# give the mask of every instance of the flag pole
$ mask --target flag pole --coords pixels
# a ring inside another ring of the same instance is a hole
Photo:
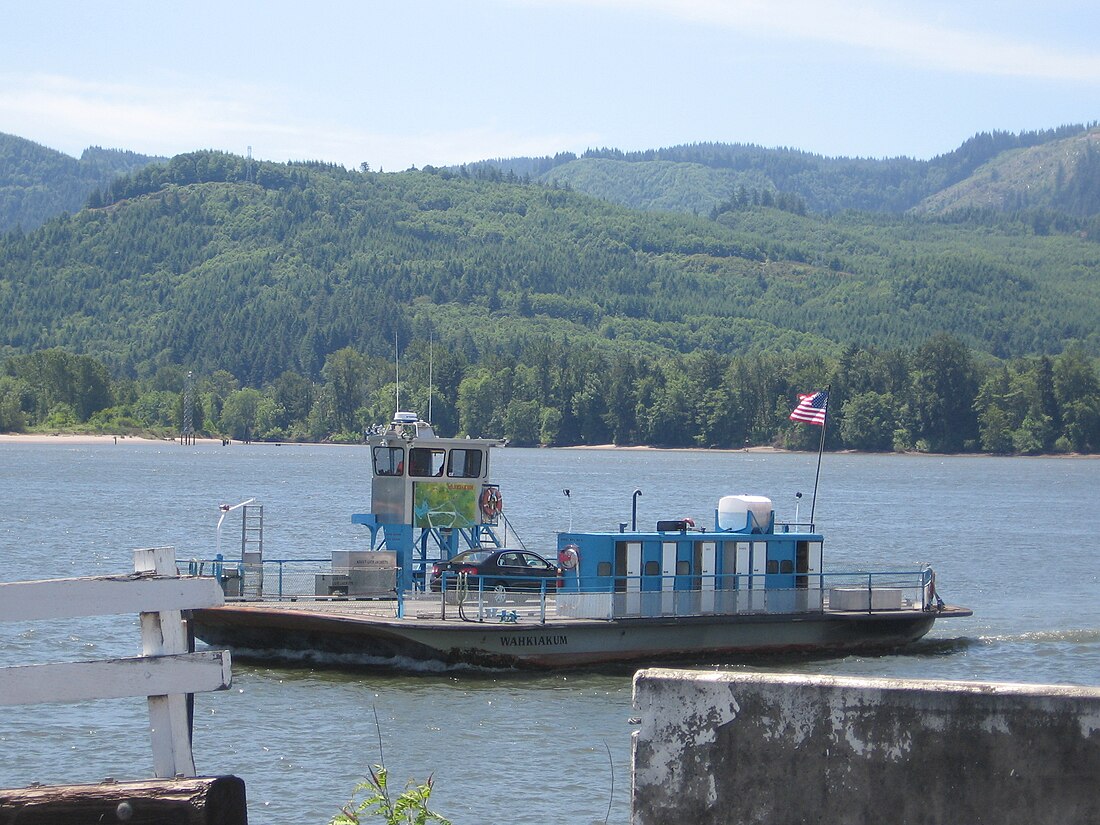
[[[810,521],[811,529],[814,529],[814,519],[816,507],[816,502],[824,444],[828,418],[828,402],[826,402],[825,413],[822,424],[814,488],[811,507],[811,519]],[[831,400],[831,385],[825,389],[827,398]]]

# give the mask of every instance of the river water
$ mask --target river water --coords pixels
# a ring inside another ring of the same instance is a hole
[[[384,761],[396,786],[434,774],[433,806],[456,823],[625,823],[629,820],[631,672],[572,672],[538,676],[477,670],[407,673],[368,668],[342,671],[235,663],[232,690],[196,696],[194,752],[200,775],[235,774],[246,780],[250,823],[328,823],[371,765]],[[927,639],[901,655],[730,662],[725,667],[859,675],[1100,685],[1100,601],[1093,522],[1100,499],[1100,460],[1078,459],[825,455],[814,517],[825,536],[826,569],[910,569],[928,561],[945,600],[974,608],[974,618],[940,622]],[[211,556],[216,542],[217,505],[255,497],[265,505],[265,555],[270,558],[326,557],[333,549],[355,549],[364,535],[349,516],[369,509],[368,451],[361,447],[155,444],[122,440],[117,444],[0,444],[0,582],[129,572],[136,547],[172,545],[181,559]],[[804,454],[504,449],[493,455],[494,476],[504,489],[506,511],[529,548],[552,552],[558,529],[612,529],[631,518],[631,494],[638,488],[638,523],[688,516],[709,525],[719,497],[736,492],[771,496],[781,520],[809,519],[817,456]],[[12,708],[0,723],[0,787],[149,777],[152,769],[145,703],[141,699]],[[0,625],[0,665],[135,655],[141,651],[137,617]],[[240,532],[225,531],[222,548],[229,556]]]

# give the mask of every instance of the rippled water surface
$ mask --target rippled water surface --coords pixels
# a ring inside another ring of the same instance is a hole
[[[366,668],[342,671],[235,664],[232,690],[196,697],[195,756],[200,774],[232,773],[245,778],[252,823],[327,823],[370,765],[384,759],[396,784],[435,773],[434,806],[458,823],[626,823],[629,817],[630,671],[531,675],[478,671],[402,673]],[[901,655],[731,662],[727,668],[954,679],[1100,684],[1100,599],[1093,525],[1100,487],[1100,460],[1010,459],[839,455],[825,457],[815,516],[824,535],[827,567],[907,569],[929,561],[946,600],[975,609],[972,619],[940,622],[928,638]],[[267,557],[327,556],[333,549],[354,549],[362,537],[349,514],[370,509],[364,447],[161,445],[122,442],[89,446],[0,444],[0,581],[127,572],[135,546],[173,545],[179,558],[208,557],[214,549],[218,504],[255,497],[264,503]],[[816,456],[800,454],[505,449],[494,455],[494,474],[505,490],[505,509],[531,549],[552,550],[558,529],[611,529],[630,518],[631,493],[639,488],[639,523],[686,516],[710,524],[718,498],[731,492],[769,495],[781,519],[808,518]],[[144,699],[16,708],[0,720],[0,787],[150,776],[152,769]],[[0,625],[0,665],[136,654],[141,648],[136,618]],[[223,535],[227,555],[236,536]]]

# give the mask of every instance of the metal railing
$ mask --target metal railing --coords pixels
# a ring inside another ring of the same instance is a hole
[[[251,593],[249,586],[253,578],[262,576],[263,588],[257,597],[263,600],[280,600],[310,598],[333,599],[360,598],[398,598],[395,585],[375,587],[365,573],[397,571],[367,571],[351,568],[334,568],[330,559],[264,559],[259,565],[233,560],[217,559],[209,560],[193,559],[186,563],[189,575],[208,575],[218,579],[228,600],[239,600]]]
[[[448,619],[448,606],[454,606],[460,619],[472,619],[466,613],[466,607],[474,608],[476,621],[495,619],[505,622],[518,620],[517,609],[524,609],[527,614],[537,613],[540,623],[545,623],[549,612],[554,610],[553,594],[555,589],[550,580],[545,578],[534,580],[529,577],[513,577],[501,576],[485,577],[460,573],[456,574],[444,572],[440,578],[438,602],[440,609],[440,618]]]
[[[508,608],[524,608],[544,622],[547,617],[603,619],[678,617],[686,616],[857,612],[926,611],[932,606],[931,570],[920,571],[798,574],[799,586],[785,588],[765,587],[765,574],[741,574],[691,577],[691,586],[684,587],[686,576],[606,577],[580,589],[557,591],[546,579],[534,585],[529,578],[487,577],[444,573],[439,601],[441,618],[448,618],[448,606],[459,607],[463,618],[508,617]]]
[[[211,575],[219,580],[228,601],[244,600],[249,576],[263,575],[264,588],[260,598],[275,601],[323,600],[384,600],[394,602],[394,614],[401,618],[412,603],[445,619],[457,616],[469,620],[514,620],[519,610],[528,618],[614,619],[720,615],[821,613],[825,612],[868,613],[930,610],[935,600],[932,570],[792,574],[796,587],[766,587],[766,573],[690,576],[595,576],[578,588],[558,591],[556,579],[499,576],[485,577],[444,572],[437,591],[407,594],[395,586],[396,571],[382,571],[392,577],[384,587],[363,575],[367,571],[333,568],[329,559],[265,559],[259,572],[236,560],[190,560],[186,571],[193,575]]]

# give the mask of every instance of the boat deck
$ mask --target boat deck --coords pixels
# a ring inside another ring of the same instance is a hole
[[[553,597],[547,597],[544,611],[538,597],[510,599],[501,606],[483,607],[480,613],[476,602],[464,606],[464,618],[457,605],[449,601],[444,608],[438,595],[404,598],[404,615],[398,617],[397,601],[376,599],[310,599],[247,601],[228,601],[222,610],[276,614],[310,614],[353,620],[423,623],[445,623],[476,622],[484,624],[518,625],[529,626],[533,624],[546,625],[606,624],[608,619],[557,615]],[[805,611],[810,615],[826,615],[838,618],[857,619],[862,617],[909,616],[926,612],[915,609],[860,611],[826,609]],[[927,611],[928,615],[938,618],[957,618],[971,615],[970,609],[946,605],[942,610]],[[666,619],[684,621],[695,617],[657,614],[643,617],[650,620]],[[765,611],[734,614],[746,618],[768,615]]]
[[[227,601],[225,607],[237,611],[277,613],[305,612],[352,619],[403,621],[439,621],[451,623],[466,621],[507,624],[529,624],[533,622],[551,624],[583,621],[604,622],[604,619],[581,619],[557,616],[553,597],[547,597],[544,613],[539,597],[510,599],[500,606],[482,607],[480,618],[477,601],[464,605],[465,621],[460,615],[459,606],[449,600],[444,609],[439,595],[427,597],[404,597],[404,615],[399,617],[397,601],[380,599],[321,599],[301,598],[289,600]]]

